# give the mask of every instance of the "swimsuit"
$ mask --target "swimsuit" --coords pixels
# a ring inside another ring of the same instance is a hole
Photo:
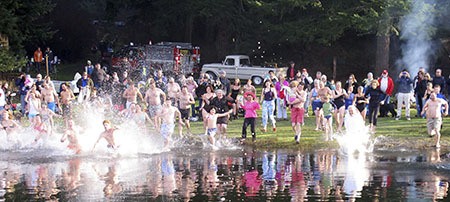
[[[160,105],[149,105],[148,108],[148,113],[150,117],[152,117],[156,116],[157,112],[158,114],[159,112],[162,108],[162,106]]]
[[[163,138],[168,139],[170,136],[174,131],[174,129],[175,125],[172,123],[162,123],[160,127],[160,132],[163,137]]]
[[[179,109],[181,115],[181,119],[185,120],[190,118],[189,117],[190,109]]]
[[[366,98],[364,97],[356,97],[356,107],[359,111],[360,112],[361,112],[365,109],[366,105],[365,101],[364,103],[360,103],[358,102],[363,100],[364,102]]]
[[[217,128],[209,128],[208,127],[207,132],[206,134],[210,136],[215,136],[216,132],[217,132]]]
[[[333,101],[337,108],[338,109],[339,109],[344,106],[345,106],[344,97],[344,95],[342,95],[334,99],[334,101]],[[337,94],[336,92],[335,90],[335,94]]]

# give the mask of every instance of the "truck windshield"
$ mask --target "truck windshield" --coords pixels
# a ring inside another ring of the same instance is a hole
[[[251,66],[250,62],[248,58],[244,59],[240,59],[240,62],[241,66]]]

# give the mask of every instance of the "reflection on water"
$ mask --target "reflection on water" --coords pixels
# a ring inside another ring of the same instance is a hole
[[[406,153],[388,153],[368,155],[343,156],[335,151],[322,150],[311,153],[288,152],[283,150],[255,152],[251,148],[234,151],[196,151],[192,148],[193,152],[175,151],[168,153],[115,158],[86,156],[72,157],[65,156],[59,157],[29,158],[30,154],[22,153],[2,152],[0,159],[0,200],[15,201],[24,201],[37,199],[71,201],[136,201],[145,200],[168,201],[172,200],[195,201],[239,201],[256,200],[261,201],[270,200],[291,201],[318,200],[343,201],[366,200],[375,201],[379,200],[398,201],[406,199],[427,201],[447,198],[450,174],[447,169],[441,169],[446,160],[437,149],[422,154]]]

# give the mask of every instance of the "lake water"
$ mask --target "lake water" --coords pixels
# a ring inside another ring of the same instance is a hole
[[[251,148],[237,148],[230,150],[202,150],[187,146],[165,153],[115,157],[104,155],[69,156],[47,155],[48,151],[2,151],[0,158],[0,201],[56,200],[63,201],[268,201],[345,201],[430,201],[440,199],[448,200],[448,192],[450,172],[447,154],[437,149],[410,152],[402,151],[378,151],[365,155],[344,155],[332,150],[321,150],[310,153],[280,150],[272,151],[256,151]]]

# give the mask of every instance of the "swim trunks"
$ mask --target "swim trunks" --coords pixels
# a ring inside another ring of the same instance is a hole
[[[190,111],[190,109],[179,109],[179,110],[181,114],[181,118],[184,120],[185,120],[189,119]]]
[[[161,105],[149,105],[148,108],[148,113],[151,118],[155,117],[160,111],[161,111],[162,107]]]
[[[170,136],[174,131],[174,129],[175,125],[173,124],[162,123],[160,127],[160,132],[163,137],[163,138],[167,139],[171,137]]]
[[[294,123],[303,123],[304,121],[304,112],[305,112],[304,108],[300,108],[295,107],[291,108],[291,122]]]
[[[432,130],[439,129],[440,129],[440,128],[442,124],[442,118],[440,117],[436,118],[428,118],[427,121],[427,125],[428,133],[431,134]]]
[[[210,136],[215,136],[216,132],[217,132],[217,128],[208,128],[207,131],[207,135]]]

